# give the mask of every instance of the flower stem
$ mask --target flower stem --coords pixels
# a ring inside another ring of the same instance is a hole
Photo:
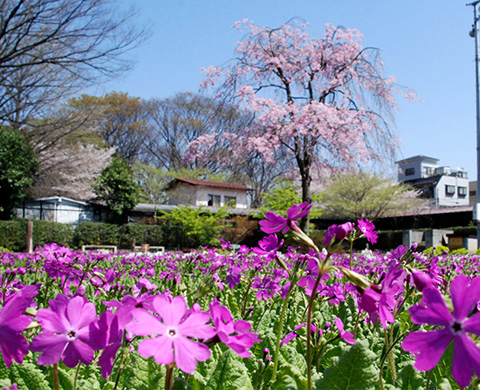
[[[77,367],[74,380],[74,385],[73,390],[76,390],[77,388],[77,383],[80,367],[80,362],[77,366]]]
[[[315,298],[317,289],[321,279],[323,275],[319,267],[319,274],[312,290],[308,306],[307,319],[307,349],[306,353],[307,365],[307,379],[308,385],[307,389],[312,390],[312,380],[311,375],[312,377],[311,360],[311,321],[313,305]]]
[[[389,348],[389,345],[393,344],[392,340],[390,340],[388,334],[387,330],[386,328],[384,332],[385,344],[388,351],[387,354],[391,373],[393,382],[394,384],[396,381],[396,372],[393,355],[393,348]],[[393,325],[391,325],[391,332],[393,332]],[[389,336],[393,337],[393,333]]]
[[[429,390],[429,386],[432,373],[433,370],[430,370],[428,373],[426,381],[425,390]]]
[[[350,270],[352,270],[353,266],[352,262],[353,260],[353,239],[351,239],[350,242],[350,247],[349,262]]]
[[[282,331],[283,321],[287,307],[289,298],[294,287],[294,284],[292,283],[289,288],[287,295],[283,303],[278,325],[276,345],[273,370],[272,379],[271,378],[272,384],[273,384],[276,378],[279,357],[279,353]]]
[[[166,366],[165,388],[165,390],[171,390],[173,386],[173,375],[175,364],[175,362],[172,362],[172,363]]]
[[[60,390],[59,380],[58,371],[58,363],[54,363],[56,364],[53,364],[53,372],[54,382],[55,390]]]
[[[243,301],[241,305],[241,316],[243,317],[245,313],[246,309],[246,304],[247,306],[249,292],[252,285],[253,281],[250,281],[247,288]]]

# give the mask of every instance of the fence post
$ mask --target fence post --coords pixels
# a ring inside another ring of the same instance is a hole
[[[33,253],[33,222],[28,220],[27,225],[26,244],[27,253]]]

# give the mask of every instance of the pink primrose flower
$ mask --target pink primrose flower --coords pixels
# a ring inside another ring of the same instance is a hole
[[[271,277],[267,276],[263,277],[255,276],[252,284],[252,288],[257,290],[256,298],[260,301],[263,299],[267,301],[275,295],[276,291],[279,291],[281,288]]]
[[[438,282],[425,272],[421,271],[413,271],[411,277],[412,275],[413,282],[416,288],[421,292],[422,292],[424,288],[431,287],[436,287],[438,284]]]
[[[393,311],[399,298],[404,290],[403,284],[406,278],[406,271],[400,268],[401,263],[393,261],[389,263],[388,268],[383,281],[381,287],[372,284],[371,287],[361,291],[361,295],[359,301],[359,308],[369,313],[374,321],[378,318],[385,329],[387,328],[386,322],[394,323]]]
[[[232,316],[228,309],[224,306],[221,306],[217,299],[215,298],[210,304],[210,314],[215,328],[216,334],[221,342],[225,344],[243,358],[248,358],[251,354],[248,350],[250,348],[257,342],[261,342],[256,333],[250,331],[252,326],[249,322],[242,320],[234,321]]]
[[[283,244],[284,240],[282,239],[279,244],[279,242],[278,238],[276,234],[272,234],[268,236],[267,236],[262,240],[258,242],[260,248],[253,248],[253,252],[256,254],[261,255],[265,255],[278,250]]]
[[[101,369],[101,374],[104,379],[111,375],[115,358],[119,348],[122,346],[123,342],[124,329],[120,325],[120,318],[117,314],[107,311],[101,314],[98,324],[98,331],[104,338],[104,344],[103,351],[98,361],[98,365]]]
[[[280,232],[281,230],[282,234],[286,234],[290,229],[298,229],[294,221],[298,220],[302,218],[310,212],[312,205],[307,203],[308,202],[304,202],[299,205],[294,205],[290,207],[287,211],[287,216],[286,218],[269,211],[266,212],[265,215],[266,220],[260,221],[261,230],[268,234]]]
[[[328,246],[334,242],[338,242],[344,239],[351,232],[354,227],[354,224],[350,222],[345,223],[340,225],[332,225],[327,229],[324,240],[324,245]]]
[[[6,366],[10,367],[12,361],[22,364],[24,355],[28,354],[29,350],[28,344],[25,338],[21,333],[32,321],[31,317],[23,314],[28,307],[32,305],[32,298],[38,293],[39,285],[35,286],[26,286],[21,290],[11,295],[7,298],[3,307],[0,311],[0,349]]]
[[[353,338],[353,334],[349,332],[345,332],[344,329],[344,325],[340,318],[335,318],[335,324],[339,332],[341,338],[348,343],[353,345],[355,343],[355,339]]]
[[[359,230],[360,230],[367,239],[369,241],[373,244],[377,243],[378,236],[378,232],[374,231],[375,227],[373,223],[367,219],[361,219],[357,221]]]
[[[187,305],[182,295],[171,299],[162,295],[155,297],[152,303],[152,310],[156,315],[150,313],[143,309],[134,309],[132,312],[134,320],[127,325],[127,330],[139,336],[154,336],[142,341],[138,347],[138,353],[144,357],[153,357],[157,363],[167,365],[175,362],[179,369],[188,374],[194,373],[198,361],[204,362],[210,358],[211,352],[205,344],[192,340],[192,338],[205,339],[213,337],[215,333],[214,329],[206,323],[211,319],[209,313],[198,311],[188,311]]]
[[[54,300],[49,301],[50,307],[38,311],[37,318],[42,327],[43,332],[35,337],[30,344],[30,350],[41,353],[38,359],[38,365],[50,365],[58,363],[61,359],[66,366],[73,368],[80,362],[87,365],[94,360],[94,351],[104,347],[104,339],[94,331],[97,319],[95,304],[88,302],[85,298],[77,296],[70,299],[60,293]]]
[[[472,280],[464,274],[459,274],[452,282],[450,286],[451,297],[454,310],[452,315],[439,291],[432,287],[423,288],[423,296],[420,304],[416,304],[409,309],[412,322],[419,325],[427,324],[439,327],[430,331],[417,331],[409,334],[402,343],[402,348],[415,355],[416,361],[414,367],[420,371],[429,371],[437,365],[449,344],[454,340],[454,350],[452,368],[452,376],[461,388],[465,388],[470,384],[473,372],[478,377],[480,373],[480,349],[468,333],[480,336],[480,311],[468,317],[470,313],[480,299],[480,276]]]

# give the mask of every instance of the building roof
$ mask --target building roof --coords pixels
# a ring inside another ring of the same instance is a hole
[[[442,177],[442,175],[435,175],[437,176],[432,176],[424,178],[421,178],[409,180],[404,180],[404,182],[416,187],[422,187],[430,185],[436,186]]]
[[[250,191],[254,190],[241,184],[222,182],[208,181],[196,179],[181,178],[177,178],[172,182],[171,182],[169,186],[170,188],[175,185],[181,183],[185,183],[196,186],[214,187],[219,188],[237,189],[238,190]]]
[[[403,213],[398,213],[385,215],[381,218],[401,217],[404,216],[423,215],[444,214],[468,212],[473,212],[473,205],[464,205],[458,206],[451,206],[431,207],[427,207],[420,209],[408,211]]]
[[[440,160],[438,159],[422,155],[417,155],[402,160],[396,161],[396,164],[401,164],[408,163],[416,161],[428,161],[435,164]]]
[[[50,197],[37,198],[31,199],[26,201],[26,203],[31,202],[57,202],[61,203],[61,202],[65,201],[78,204],[83,205],[85,206],[89,204],[89,202],[73,199],[61,196],[52,196]]]
[[[153,213],[157,211],[165,213],[171,212],[174,209],[180,207],[176,205],[158,205],[143,203],[138,203],[132,210],[133,212],[146,213]],[[251,214],[251,212],[257,210],[248,208],[246,209],[229,208],[228,213],[232,215],[245,215],[247,216]],[[187,207],[195,209],[202,209],[210,211],[214,214],[219,210],[215,207],[210,207],[206,208],[202,206],[194,206],[188,205]]]

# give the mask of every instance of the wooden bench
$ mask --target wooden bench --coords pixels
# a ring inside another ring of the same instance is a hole
[[[164,253],[165,251],[165,247],[163,246],[148,246],[146,251],[149,252],[159,252]],[[136,252],[142,251],[142,246],[135,246],[134,249],[135,253]]]
[[[117,246],[113,245],[82,245],[82,251],[93,250],[97,250],[101,252],[108,253],[117,253]]]

